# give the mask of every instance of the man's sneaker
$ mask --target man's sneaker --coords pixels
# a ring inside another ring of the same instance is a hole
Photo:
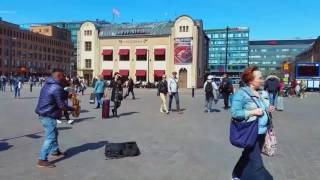
[[[60,124],[63,122],[61,120],[57,120],[57,123]]]
[[[170,112],[168,111],[166,112],[167,116]]]
[[[208,113],[208,110],[206,109],[203,111],[206,113]]]
[[[59,157],[60,156],[65,156],[65,153],[60,151],[59,149],[57,152],[51,153],[51,156]]]
[[[51,168],[55,168],[56,167],[55,164],[51,163],[46,160],[38,160],[37,165],[37,167]]]
[[[75,121],[73,120],[67,120],[69,121],[66,123],[71,124]]]

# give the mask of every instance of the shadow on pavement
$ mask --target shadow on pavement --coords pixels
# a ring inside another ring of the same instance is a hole
[[[28,134],[23,135],[19,136],[13,137],[2,139],[0,139],[0,141],[6,141],[14,139],[18,139],[24,137],[26,137],[33,138],[39,135],[36,134],[40,134],[44,132],[45,131],[39,131],[39,132]]]
[[[0,151],[4,151],[10,149],[12,147],[14,146],[9,144],[10,143],[4,142],[0,142]]]
[[[85,109],[84,109],[79,112],[81,113],[88,113],[89,111]]]
[[[140,112],[125,112],[127,113],[122,113],[118,115],[120,116],[126,116],[139,113]]]
[[[109,142],[107,141],[98,141],[100,142],[92,143],[87,143],[79,146],[73,147],[65,151],[65,155],[66,154],[64,157],[57,159],[53,161],[52,162],[52,163],[56,163],[70,158],[83,152],[88,151],[96,150],[104,146]]]
[[[97,117],[87,117],[83,118],[75,119],[74,124],[79,123],[83,121],[90,120],[90,119],[94,119]]]
[[[19,99],[37,99],[39,97],[22,97]]]
[[[65,130],[69,130],[73,128],[71,127],[58,127],[56,128],[60,131]]]

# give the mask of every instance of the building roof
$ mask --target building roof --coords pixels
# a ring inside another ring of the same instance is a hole
[[[132,23],[112,24],[105,24],[100,26],[99,31],[100,29],[99,36],[102,37],[108,37],[127,36],[137,36],[156,35],[160,35],[158,36],[165,35],[170,35],[171,33],[171,29],[174,23],[174,22],[170,21],[166,21],[164,22],[160,22],[140,23]]]
[[[316,44],[316,43],[320,43],[320,36],[316,39],[315,39],[311,45],[303,51],[297,55],[296,56],[297,58],[301,56],[303,56],[308,53],[309,53],[315,48]]]
[[[315,40],[316,39],[303,39],[299,40],[269,40],[255,41],[251,41],[250,40],[249,45],[299,45],[304,44],[308,45],[312,44]]]
[[[230,31],[249,31],[249,28],[247,27],[228,27],[229,32]],[[216,29],[207,29],[203,30],[207,33],[211,33],[220,32],[222,31],[225,32],[227,29],[228,28],[220,28]]]

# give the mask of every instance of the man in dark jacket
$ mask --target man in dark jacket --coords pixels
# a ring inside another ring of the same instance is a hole
[[[231,80],[229,79],[227,74],[225,74],[224,73],[223,78],[220,85],[219,90],[223,97],[224,101],[224,109],[229,109],[229,97],[231,93],[232,95],[233,91],[233,86]]]
[[[269,94],[269,100],[271,105],[274,106],[275,104],[275,99],[276,99],[278,94],[280,90],[280,78],[279,78],[276,76],[272,74],[273,75],[268,76],[266,79],[265,83],[264,88]]]
[[[135,99],[135,95],[133,90],[134,88],[134,83],[132,78],[130,77],[128,81],[128,90],[125,96],[124,97],[125,100],[128,95],[129,97],[130,91],[132,95],[132,99]]]
[[[63,71],[58,69],[54,69],[51,76],[46,80],[45,84],[41,90],[40,95],[37,106],[35,111],[39,116],[39,118],[44,128],[45,134],[45,140],[41,148],[39,159],[37,165],[39,167],[43,167],[52,168],[56,166],[48,161],[47,157],[50,152],[52,156],[61,156],[65,154],[59,150],[58,140],[57,119],[61,119],[62,111],[73,111],[75,108],[68,106],[63,98],[64,96],[64,90],[62,85],[62,81],[65,77]]]

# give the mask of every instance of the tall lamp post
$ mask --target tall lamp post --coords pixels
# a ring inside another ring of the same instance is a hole
[[[149,68],[150,54],[149,49],[147,49],[147,55],[148,53],[147,57],[148,55],[147,60],[147,81],[148,87],[150,83],[149,78]]]
[[[226,29],[226,40],[225,49],[226,47],[225,56],[225,72],[228,72],[228,41],[229,41],[228,37],[229,33],[229,26],[227,26]]]

